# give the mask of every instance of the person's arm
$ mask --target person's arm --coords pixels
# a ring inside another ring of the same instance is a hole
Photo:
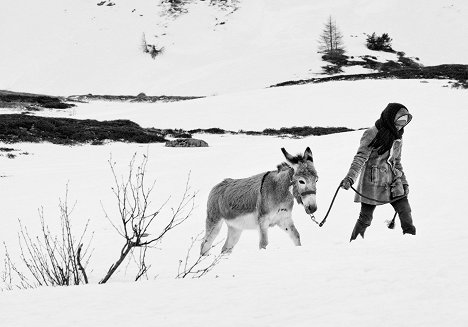
[[[373,149],[368,146],[374,138],[376,134],[374,129],[367,129],[363,134],[361,138],[359,147],[348,172],[345,178],[350,178],[353,184],[356,180],[362,168],[366,162],[369,158]]]
[[[408,195],[409,191],[409,185],[401,163],[401,156],[402,148],[400,148],[399,154],[395,159],[395,168],[401,172],[402,176],[401,175],[401,180],[404,190],[404,194],[407,195]],[[401,141],[400,147],[402,147],[402,143]]]
[[[395,159],[395,168],[401,172],[402,173],[401,180],[403,185],[408,185],[408,183],[402,166],[401,161],[401,153],[402,151],[400,149],[399,154]],[[401,142],[401,146],[402,148],[402,144]]]

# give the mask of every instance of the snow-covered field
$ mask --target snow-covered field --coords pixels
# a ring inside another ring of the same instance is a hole
[[[235,129],[262,128],[270,126],[317,125],[364,127],[372,125],[387,102],[399,101],[407,105],[414,117],[405,134],[403,162],[410,184],[410,199],[418,236],[402,236],[400,229],[388,230],[383,222],[393,214],[390,206],[379,207],[364,240],[347,242],[360,207],[353,203],[353,192],[341,191],[327,223],[321,229],[312,222],[301,207],[295,206],[293,216],[303,241],[302,248],[294,247],[288,237],[279,230],[271,229],[270,244],[266,251],[258,251],[258,233],[246,231],[232,254],[201,280],[175,280],[179,259],[183,259],[191,238],[204,228],[206,198],[212,186],[225,177],[242,177],[273,169],[283,160],[280,148],[284,146],[292,153],[301,152],[308,146],[312,148],[319,179],[317,218],[323,217],[338,183],[346,173],[359,141],[362,131],[299,139],[236,135],[196,135],[210,143],[210,148],[188,149],[166,148],[162,144],[142,145],[114,143],[101,146],[59,146],[47,144],[17,144],[13,146],[29,153],[13,160],[2,158],[1,178],[2,222],[0,238],[8,243],[11,250],[15,248],[19,218],[32,229],[39,226],[37,208],[44,206],[47,220],[53,222],[57,214],[58,197],[63,197],[66,183],[70,190],[69,198],[78,201],[73,216],[77,229],[89,217],[94,235],[90,280],[96,284],[118,253],[119,237],[104,217],[102,207],[113,209],[112,177],[107,161],[110,155],[118,164],[118,171],[123,174],[133,153],[150,154],[148,177],[158,179],[154,202],[162,201],[169,195],[181,195],[187,176],[191,171],[190,186],[198,192],[195,211],[188,221],[168,236],[149,256],[151,262],[150,281],[117,283],[132,280],[134,267],[125,265],[109,285],[7,292],[1,294],[2,322],[6,326],[46,325],[51,326],[125,326],[138,320],[151,325],[231,326],[235,325],[256,326],[358,325],[409,326],[464,326],[468,321],[465,305],[468,298],[468,278],[466,274],[468,254],[463,187],[467,182],[462,151],[468,114],[463,105],[468,103],[468,94],[464,91],[442,87],[447,83],[391,80],[331,83],[263,90],[238,95],[240,103],[250,96],[256,107],[239,106],[237,124],[232,119],[232,96],[227,96],[155,106],[152,112],[147,104],[137,105],[127,112],[109,110],[112,105],[84,104],[73,110],[77,117],[119,118],[128,117],[148,126],[199,127],[197,110],[209,112],[212,125]],[[184,117],[177,126],[172,116],[158,113],[173,110]],[[341,95],[330,102],[329,92],[337,92]],[[256,111],[266,113],[259,120]],[[224,227],[219,238],[226,234]]]
[[[341,190],[326,224],[321,228],[311,221],[301,206],[294,206],[293,217],[304,246],[295,248],[287,235],[275,228],[270,230],[270,244],[266,250],[258,251],[258,234],[252,230],[244,232],[235,250],[202,279],[175,279],[180,261],[184,259],[192,238],[204,229],[207,196],[211,188],[225,177],[240,178],[271,170],[284,160],[280,147],[296,154],[311,146],[319,175],[316,218],[323,218],[338,184],[346,174],[363,131],[299,139],[241,135],[193,135],[210,143],[208,148],[168,148],[161,144],[146,145],[119,143],[74,146],[22,143],[4,145],[18,150],[15,160],[0,155],[0,241],[5,242],[12,257],[18,261],[18,218],[34,236],[40,229],[38,209],[43,208],[45,218],[51,229],[58,228],[59,198],[63,199],[68,184],[70,204],[76,203],[72,216],[74,229],[79,232],[89,218],[93,252],[88,268],[90,284],[85,286],[0,292],[0,326],[125,326],[139,324],[151,326],[468,326],[468,243],[465,201],[466,172],[465,156],[468,92],[451,88],[448,81],[390,80],[345,81],[276,88],[264,88],[282,81],[315,77],[324,64],[317,52],[317,40],[324,22],[332,14],[342,32],[348,55],[376,55],[381,60],[395,59],[395,55],[371,52],[364,47],[365,34],[387,32],[394,40],[392,46],[426,65],[449,63],[467,64],[468,40],[467,2],[462,0],[368,1],[242,0],[235,12],[217,10],[201,0],[189,6],[189,13],[176,20],[161,16],[154,0],[115,1],[115,6],[96,6],[97,1],[33,0],[2,3],[0,7],[0,89],[60,95],[88,94],[206,95],[200,99],[169,103],[90,102],[68,110],[36,113],[41,115],[103,120],[130,119],[145,127],[194,129],[217,127],[234,131],[299,126],[343,126],[355,129],[371,127],[389,101],[404,103],[415,117],[405,131],[402,162],[410,185],[410,198],[417,236],[402,235],[398,225],[390,231],[383,222],[393,216],[391,205],[379,207],[364,240],[348,241],[359,211],[352,191]],[[151,266],[147,280],[135,283],[135,264],[127,259],[107,285],[96,285],[118,256],[122,240],[107,220],[103,208],[114,218],[117,207],[112,193],[113,179],[108,160],[116,162],[117,175],[127,174],[129,161],[136,152],[138,160],[148,154],[147,180],[157,180],[152,199],[155,208],[171,197],[160,217],[165,220],[182,195],[189,174],[191,190],[197,192],[195,209],[189,218],[146,255]],[[139,50],[143,32],[149,43],[158,42],[165,47],[164,55],[154,60]],[[224,226],[218,238],[221,242],[227,232]]]

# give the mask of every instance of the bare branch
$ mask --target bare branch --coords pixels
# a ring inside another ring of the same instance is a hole
[[[4,241],[3,243],[5,250],[5,264],[6,268],[8,271],[9,285],[7,284],[7,288],[5,289],[9,290],[13,289],[13,272],[19,279],[19,284],[14,285],[19,289],[24,289],[33,288],[37,286],[32,284],[31,284],[26,276],[22,273],[19,270],[13,262],[10,256],[6,245]]]
[[[81,252],[83,244],[80,244],[78,248],[76,258],[77,256],[77,264],[79,271],[81,271],[82,274],[84,279],[85,284],[88,284],[88,278],[85,270],[81,263]]]
[[[149,184],[149,187],[146,186],[146,174],[148,162],[148,155],[144,155],[140,163],[136,165],[136,152],[130,161],[128,168],[128,175],[118,179],[116,171],[116,164],[109,160],[111,171],[116,184],[113,188],[114,197],[117,202],[119,217],[115,219],[120,221],[119,227],[112,221],[105,211],[106,217],[117,231],[124,231],[118,234],[124,238],[124,244],[121,249],[119,257],[116,262],[112,264],[107,273],[100,283],[105,283],[115,272],[128,254],[135,248],[141,248],[140,258],[138,262],[139,271],[136,278],[137,280],[146,274],[149,268],[146,264],[145,260],[146,254],[146,249],[158,242],[171,230],[178,226],[188,219],[193,211],[195,194],[191,194],[189,184],[190,174],[186,183],[184,192],[180,201],[177,205],[176,209],[172,209],[172,213],[164,224],[162,230],[153,236],[150,231],[157,218],[161,217],[161,213],[165,208],[169,201],[170,197],[165,201],[154,211],[151,200],[153,191],[155,188],[156,180]]]
[[[147,265],[145,260],[146,258],[146,254],[148,247],[141,247],[140,250],[139,257],[137,263],[139,269],[135,279],[135,281],[138,281],[141,277],[145,276],[147,280],[148,279],[147,274],[148,270],[151,268],[151,265]]]
[[[178,272],[176,276],[177,279],[181,279],[190,276],[193,278],[200,278],[204,276],[214,268],[225,256],[225,254],[221,253],[217,255],[213,256],[208,264],[201,265],[210,257],[199,253],[194,261],[190,263],[190,255],[194,246],[196,242],[201,242],[202,238],[202,232],[195,237],[192,237],[191,243],[187,251],[186,256],[184,260],[179,260]],[[212,248],[218,246],[222,241],[221,241],[212,246]],[[182,265],[183,263],[183,268],[181,271]]]
[[[20,258],[32,277],[35,281],[35,283],[28,282],[26,277],[18,272],[22,285],[34,287],[45,285],[48,286],[77,285],[83,283],[83,279],[87,284],[87,277],[85,271],[85,267],[82,263],[82,258],[89,262],[90,254],[85,253],[82,257],[82,252],[81,248],[86,235],[89,224],[88,220],[78,242],[73,234],[71,214],[76,206],[76,202],[71,206],[69,206],[68,192],[68,185],[67,183],[64,200],[59,199],[59,209],[60,231],[58,236],[53,234],[50,230],[46,222],[43,208],[39,208],[40,236],[31,237],[26,226],[25,227],[19,219],[20,230],[18,234],[20,249]]]

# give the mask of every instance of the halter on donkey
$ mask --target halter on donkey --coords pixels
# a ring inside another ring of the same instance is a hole
[[[260,233],[259,247],[265,249],[268,244],[268,227],[278,226],[290,235],[295,245],[301,246],[300,236],[291,218],[294,197],[298,203],[303,205],[307,214],[312,214],[317,210],[316,199],[316,183],[318,179],[314,164],[311,150],[308,146],[303,155],[292,156],[283,148],[281,149],[287,162],[278,165],[277,170],[259,174],[243,179],[226,179],[214,186],[209,195],[207,206],[206,231],[201,247],[201,255],[207,255],[225,220],[228,227],[228,234],[222,252],[231,252],[238,241],[244,229],[258,229]]]

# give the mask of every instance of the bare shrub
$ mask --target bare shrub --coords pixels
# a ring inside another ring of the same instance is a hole
[[[0,287],[0,291],[11,290],[15,288],[20,289],[28,289],[34,287],[29,281],[27,277],[18,269],[12,260],[5,242],[3,243],[5,251],[4,267],[2,272],[0,276],[0,280],[2,284]]]
[[[77,237],[72,233],[72,221],[71,217],[74,207],[69,207],[68,200],[68,184],[67,186],[64,200],[60,200],[59,207],[60,231],[57,235],[50,231],[45,219],[43,208],[39,209],[39,214],[41,231],[39,236],[32,236],[25,225],[19,220],[20,229],[19,236],[20,256],[21,262],[25,265],[28,275],[24,274],[13,261],[9,254],[6,244],[4,244],[5,250],[4,271],[1,277],[4,283],[10,285],[9,288],[13,288],[13,284],[18,288],[32,288],[40,286],[58,286],[88,284],[88,279],[85,269],[90,259],[91,255],[88,250],[91,243],[92,236],[87,243],[86,249],[83,251],[83,243],[87,234],[89,219],[79,237]],[[13,282],[15,275],[18,282]]]
[[[3,264],[3,269],[1,273],[0,274],[0,291],[8,290],[12,290],[13,288],[13,277],[14,269],[10,259],[9,256],[5,243],[4,242],[5,250],[5,256]]]
[[[175,207],[165,210],[169,202],[170,196],[155,209],[152,204],[152,192],[155,186],[155,180],[147,186],[146,177],[148,156],[144,154],[140,163],[136,164],[136,153],[129,163],[129,173],[121,179],[117,178],[116,165],[110,158],[109,163],[114,180],[113,192],[117,206],[117,215],[111,216],[104,210],[105,216],[124,241],[117,258],[98,284],[104,284],[110,279],[127,257],[132,257],[138,268],[135,281],[148,277],[148,271],[152,266],[146,262],[147,250],[156,246],[166,234],[187,220],[193,212],[196,193],[189,188],[190,174],[187,179],[184,192]],[[0,290],[23,289],[41,286],[55,286],[88,284],[88,277],[86,271],[91,255],[89,251],[92,237],[84,248],[83,244],[87,236],[89,220],[78,238],[73,232],[71,216],[75,206],[68,206],[68,186],[67,184],[65,199],[59,203],[60,215],[60,231],[57,235],[52,232],[46,222],[43,208],[39,209],[40,225],[41,229],[40,236],[32,236],[27,227],[19,220],[20,261],[25,267],[18,267],[12,259],[5,244],[5,256],[3,264],[3,270],[0,274]],[[221,257],[214,257],[213,261],[202,267],[207,257],[200,257],[190,262],[190,252],[195,242],[200,241],[198,236],[192,242],[182,270],[180,264],[177,278],[194,277],[202,277],[218,263]],[[168,211],[163,216],[163,211]]]
[[[181,224],[189,218],[194,208],[194,199],[196,194],[191,191],[189,185],[190,176],[188,177],[184,192],[176,208],[171,208],[171,212],[164,221],[162,229],[155,232],[151,228],[156,219],[160,218],[160,213],[167,205],[169,198],[156,209],[152,208],[151,201],[151,195],[155,185],[155,181],[147,187],[145,177],[148,160],[148,156],[144,154],[140,165],[135,163],[136,153],[130,161],[128,175],[120,180],[117,176],[116,169],[116,163],[110,159],[109,163],[114,179],[114,187],[112,188],[118,208],[118,218],[111,218],[104,209],[106,217],[114,228],[123,239],[124,243],[121,248],[119,256],[115,262],[111,265],[106,275],[99,283],[101,284],[106,283],[119,267],[126,257],[136,248],[144,248],[143,256],[140,256],[140,262],[139,271],[136,278],[136,281],[147,272],[149,268],[144,261],[146,253],[146,248],[156,245],[167,233]],[[118,223],[114,222],[118,219]]]
[[[153,59],[154,59],[159,55],[163,54],[165,49],[162,47],[157,48],[155,45],[150,45],[149,48],[148,52],[149,52],[152,58]]]
[[[224,252],[217,255],[208,256],[200,254],[196,250],[197,254],[193,260],[191,254],[196,243],[201,243],[203,239],[203,231],[196,236],[191,238],[191,243],[188,249],[184,260],[179,260],[179,266],[177,275],[175,279],[181,279],[189,277],[194,278],[200,278],[204,276],[212,270],[225,256]],[[223,240],[213,245],[212,248],[218,246]],[[197,245],[196,249],[200,248]]]

